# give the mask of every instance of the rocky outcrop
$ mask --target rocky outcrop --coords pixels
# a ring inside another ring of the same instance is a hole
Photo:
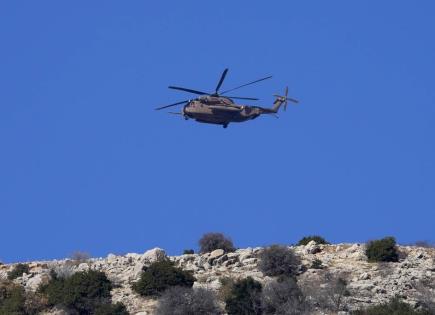
[[[364,306],[385,302],[396,295],[404,297],[411,304],[418,302],[420,294],[416,288],[418,284],[422,282],[435,284],[435,249],[406,246],[398,246],[401,256],[400,262],[394,263],[368,263],[364,251],[364,245],[355,244],[322,245],[311,242],[305,246],[298,246],[292,247],[301,258],[303,270],[298,277],[298,282],[302,286],[317,283],[321,286],[326,273],[333,276],[345,277],[348,284],[349,296],[344,297],[344,302],[349,310]],[[140,297],[132,291],[131,284],[138,280],[143,267],[153,262],[167,257],[163,249],[156,248],[141,254],[132,253],[124,255],[109,254],[106,258],[94,258],[86,262],[78,264],[67,259],[41,262],[29,262],[30,272],[14,280],[24,286],[28,290],[35,290],[40,284],[48,279],[50,270],[67,275],[77,271],[92,269],[104,271],[115,286],[112,292],[112,298],[114,302],[123,302],[132,314],[153,314],[157,301],[153,299]],[[205,254],[191,254],[168,257],[178,265],[187,270],[191,270],[196,278],[195,287],[203,287],[213,290],[218,290],[221,285],[220,279],[225,276],[237,279],[250,276],[263,283],[272,280],[260,272],[257,267],[258,255],[262,248],[253,248],[239,249],[232,253],[225,253],[221,249]],[[0,265],[0,278],[5,278],[14,265]],[[311,269],[315,260],[321,261],[322,269]],[[430,291],[432,295],[435,299],[435,291]]]

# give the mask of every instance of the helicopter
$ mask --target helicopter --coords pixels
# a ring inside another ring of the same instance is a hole
[[[230,123],[237,122],[242,122],[254,119],[264,114],[274,115],[276,118],[279,108],[283,105],[285,111],[289,100],[298,104],[298,100],[288,97],[288,87],[285,88],[284,96],[274,94],[275,100],[271,108],[256,106],[237,104],[232,100],[248,100],[255,101],[259,98],[231,96],[222,96],[225,94],[243,87],[260,82],[271,78],[272,76],[265,77],[221,92],[219,91],[228,71],[228,67],[223,72],[213,93],[209,93],[177,86],[169,86],[170,89],[180,90],[194,94],[199,95],[198,97],[155,108],[156,110],[160,110],[183,104],[185,104],[180,112],[171,112],[169,113],[183,116],[185,120],[192,119],[198,122],[204,123],[221,125],[226,129]]]

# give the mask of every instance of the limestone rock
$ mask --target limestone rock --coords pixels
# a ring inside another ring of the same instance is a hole
[[[142,256],[142,259],[144,262],[151,263],[165,259],[167,257],[166,252],[162,249],[158,248],[154,248],[145,252]]]

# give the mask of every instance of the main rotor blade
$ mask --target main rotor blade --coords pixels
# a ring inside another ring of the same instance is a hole
[[[218,94],[218,92],[225,78],[228,71],[228,68],[226,68],[223,72],[217,86],[215,90],[215,94]]]
[[[189,102],[189,100],[184,100],[186,101],[183,101],[175,103],[168,105],[163,106],[161,107],[155,108],[155,110],[159,110],[174,106]]]
[[[195,94],[202,95],[208,95],[209,93],[204,92],[191,89],[180,87],[172,86],[167,87],[171,89],[179,90]]]
[[[249,100],[255,100],[253,101],[259,100],[258,98],[242,97],[224,96],[231,99]]]
[[[225,91],[219,94],[221,95],[231,91],[233,91],[240,88],[256,83],[264,80],[272,78],[272,76],[269,76],[267,77],[253,81],[239,86]]]

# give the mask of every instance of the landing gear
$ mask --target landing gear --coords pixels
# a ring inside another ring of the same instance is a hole
[[[227,128],[228,127],[228,123],[224,124],[223,123],[223,128]]]

